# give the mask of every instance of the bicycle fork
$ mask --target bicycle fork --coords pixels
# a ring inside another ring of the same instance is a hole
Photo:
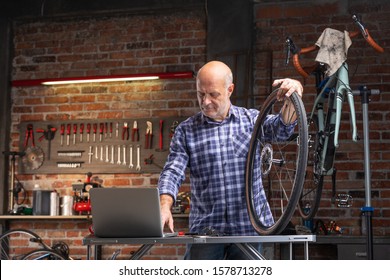
[[[340,131],[341,116],[342,102],[343,104],[345,94],[346,94],[350,110],[350,116],[352,132],[352,139],[355,143],[358,139],[357,132],[355,111],[353,94],[351,89],[349,85],[348,68],[347,63],[344,63],[339,69],[337,73],[338,80],[336,86],[336,92],[337,96],[335,100],[336,116],[335,128],[334,141],[334,146],[337,148],[339,145],[338,141],[339,129]]]

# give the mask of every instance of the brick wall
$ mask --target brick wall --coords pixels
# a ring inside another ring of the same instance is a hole
[[[185,71],[197,70],[205,61],[205,17],[203,12],[195,11],[188,13],[169,13],[157,15],[119,16],[84,18],[51,19],[39,21],[17,21],[14,25],[15,56],[13,60],[13,80],[67,77],[93,75],[117,75],[129,73],[143,73]],[[19,146],[20,122],[71,120],[112,119],[116,120],[155,117],[181,117],[191,115],[199,109],[194,94],[194,79],[177,80],[170,80],[44,87],[36,87],[12,88],[12,111],[11,144],[14,150]],[[86,250],[81,244],[82,237],[88,234],[89,221],[50,221],[32,221],[12,222],[11,227],[29,228],[40,234],[50,243],[64,239],[71,247],[71,255],[76,258],[85,258]],[[36,182],[46,189],[55,189],[62,195],[68,194],[72,183],[85,180],[85,175],[76,174],[56,175],[35,174],[37,175],[18,175],[18,179],[22,181],[29,193]],[[158,174],[95,174],[102,180],[105,187],[120,187],[157,186]],[[161,246],[152,249],[153,258],[175,258],[183,254],[183,247]],[[176,226],[178,230],[187,228],[187,219],[178,219]],[[108,257],[115,248],[103,249],[103,258]],[[126,248],[125,253],[135,250]]]
[[[13,61],[13,80],[53,77],[195,70],[206,61],[206,20],[203,11],[190,12],[158,15],[120,16],[85,18],[50,19],[37,21],[20,21],[15,23],[15,57]],[[188,116],[198,110],[194,96],[194,80],[167,80],[162,82],[138,82],[77,86],[13,88],[12,93],[13,104],[11,145],[16,149],[19,139],[19,122],[24,121],[40,121],[106,118],[119,119],[143,117]],[[270,79],[262,80],[270,74],[275,78],[288,76],[298,78],[291,65],[287,68],[283,66],[284,55],[283,46],[286,35],[292,35],[298,46],[312,45],[326,26],[340,29],[353,28],[349,15],[350,9],[360,13],[373,35],[386,50],[390,42],[390,5],[385,1],[277,1],[263,1],[255,6],[255,26],[256,36],[254,61],[255,79],[255,90],[260,96],[259,105],[268,93]],[[351,69],[357,68],[356,73],[351,81],[354,88],[363,83],[382,90],[382,95],[371,98],[370,113],[371,160],[375,235],[389,235],[390,225],[389,148],[388,119],[390,71],[388,54],[379,55],[369,49],[362,39],[357,39],[349,54]],[[360,194],[364,191],[363,142],[354,143],[349,140],[348,116],[345,114],[336,162],[337,172],[337,193],[346,193],[351,190]],[[50,241],[65,239],[71,243],[71,254],[77,258],[85,258],[85,249],[81,244],[81,238],[87,234],[88,221],[24,221],[11,223],[11,227],[26,227],[37,231]],[[326,190],[318,217],[326,221],[333,219],[345,230],[345,234],[360,235],[360,207],[364,205],[364,197],[355,197],[353,207],[348,209],[336,208],[330,201],[330,184],[326,181]],[[84,179],[84,175],[18,175],[29,191],[35,182],[45,187],[64,190],[73,182]],[[118,174],[112,175],[98,174],[105,186],[155,186],[159,174]],[[182,246],[160,246],[155,248],[150,258],[180,258],[184,250]],[[313,80],[301,81],[306,82],[304,101],[308,111],[313,100]],[[362,121],[360,101],[357,97],[356,104],[359,133],[362,137]],[[185,228],[186,221],[178,220],[178,228]],[[106,258],[113,252],[108,248],[103,253]],[[272,62],[272,71],[264,66]],[[123,251],[130,252],[135,248],[127,248]]]

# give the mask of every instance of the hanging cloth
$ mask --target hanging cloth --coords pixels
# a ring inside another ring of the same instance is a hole
[[[329,28],[326,28],[321,35],[315,44],[319,47],[319,50],[317,56],[315,60],[320,63],[324,63],[327,67],[326,75],[329,76],[333,75],[346,60],[348,50],[352,43],[352,42],[347,31],[341,31]]]

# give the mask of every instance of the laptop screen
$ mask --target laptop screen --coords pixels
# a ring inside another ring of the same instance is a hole
[[[100,237],[116,237],[120,238],[143,237],[163,237],[163,231],[161,221],[159,197],[158,188],[136,187],[138,188],[94,188],[90,190],[91,207],[93,228],[95,236]]]

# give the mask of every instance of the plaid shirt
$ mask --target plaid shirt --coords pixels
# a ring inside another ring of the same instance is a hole
[[[168,194],[175,198],[185,177],[185,173],[187,166],[190,171],[191,196],[190,223],[190,231],[199,233],[210,227],[220,233],[228,235],[257,235],[250,222],[247,210],[245,194],[245,175],[246,157],[248,152],[252,131],[259,112],[258,110],[238,107],[232,105],[229,112],[229,116],[222,122],[216,122],[199,113],[179,124],[170,145],[170,153],[159,179],[158,185],[160,194]],[[268,212],[261,222],[266,225],[273,225],[273,219],[266,200],[261,181],[261,176],[258,176],[256,183],[258,187],[254,194],[258,211],[266,203]],[[271,125],[278,130],[278,137],[285,140],[293,130],[294,125],[285,126],[278,115],[266,119],[265,126]]]

